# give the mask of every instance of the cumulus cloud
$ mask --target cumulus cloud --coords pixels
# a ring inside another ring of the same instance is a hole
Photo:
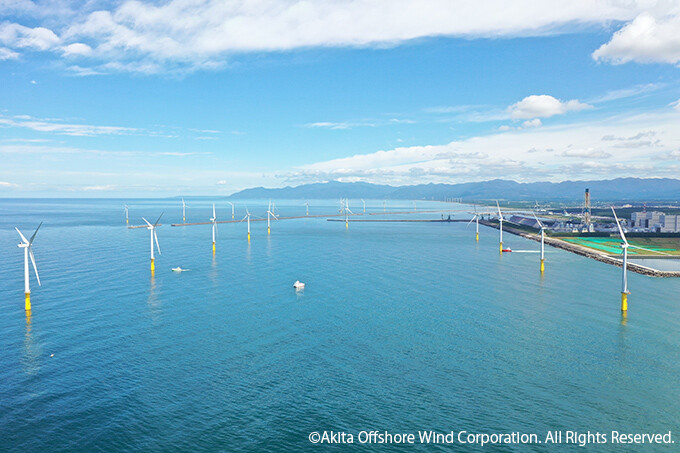
[[[671,102],[671,106],[676,110],[680,112],[680,99],[676,101],[672,103]]]
[[[0,43],[11,48],[30,48],[38,50],[47,50],[55,47],[60,43],[60,39],[52,30],[42,27],[37,27],[33,28],[27,27],[14,23],[5,22],[0,25]]]
[[[542,124],[541,120],[537,118],[534,119],[525,121],[522,123],[522,127],[527,128],[529,128],[540,127]]]
[[[517,128],[439,145],[401,147],[310,164],[279,174],[280,178],[290,182],[306,182],[344,178],[359,178],[364,181],[392,184],[411,184],[425,181],[440,182],[481,180],[501,176],[522,181],[580,179],[586,171],[589,177],[596,176],[606,178],[631,175],[660,177],[672,175],[672,170],[668,163],[678,153],[672,154],[677,148],[665,149],[664,145],[649,138],[661,134],[667,142],[674,145],[680,141],[680,130],[676,127],[677,113],[662,111],[652,114],[613,117],[592,122],[534,128]],[[640,147],[653,146],[665,155],[640,152]],[[631,129],[643,130],[630,136]]]
[[[19,186],[16,184],[4,181],[0,181],[0,188],[15,188]]]
[[[531,95],[512,105],[508,108],[511,118],[516,119],[549,118],[548,117],[564,114],[570,111],[580,111],[593,106],[582,103],[577,100],[572,100],[564,102],[559,100],[552,96],[548,95]]]
[[[621,64],[633,61],[641,63],[652,63],[656,62],[677,64],[680,60],[680,15],[675,7],[675,14],[669,14],[658,18],[649,12],[643,12],[632,21],[616,32],[608,43],[604,44],[593,52],[592,56],[595,60],[607,62],[614,64]]]

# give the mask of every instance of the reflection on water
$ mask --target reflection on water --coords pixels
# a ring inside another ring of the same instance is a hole
[[[40,369],[39,353],[39,349],[36,344],[32,332],[31,320],[32,315],[30,310],[26,312],[26,322],[24,342],[24,346],[23,365],[25,374],[32,376],[37,374]]]

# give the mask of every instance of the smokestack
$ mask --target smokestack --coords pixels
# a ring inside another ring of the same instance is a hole
[[[591,219],[590,195],[588,188],[586,188],[585,191],[585,197],[584,222],[590,231]]]

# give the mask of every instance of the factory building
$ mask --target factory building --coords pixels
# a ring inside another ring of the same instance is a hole
[[[676,215],[664,215],[662,218],[663,222],[663,226],[661,228],[660,232],[680,232],[680,216]]]
[[[647,212],[635,212],[631,214],[631,228],[648,229],[657,229],[663,227],[663,222],[662,218],[664,215],[664,213],[655,211]]]

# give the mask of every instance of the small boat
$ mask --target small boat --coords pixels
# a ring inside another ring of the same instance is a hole
[[[305,285],[305,283],[303,283],[298,280],[296,280],[296,281],[293,285],[294,288],[297,289],[304,289]]]
[[[502,249],[502,252],[512,252],[512,249],[508,248],[506,249]]]
[[[177,268],[172,268],[172,271],[175,272],[182,272],[187,270],[185,269],[180,268],[182,267],[175,267]]]

